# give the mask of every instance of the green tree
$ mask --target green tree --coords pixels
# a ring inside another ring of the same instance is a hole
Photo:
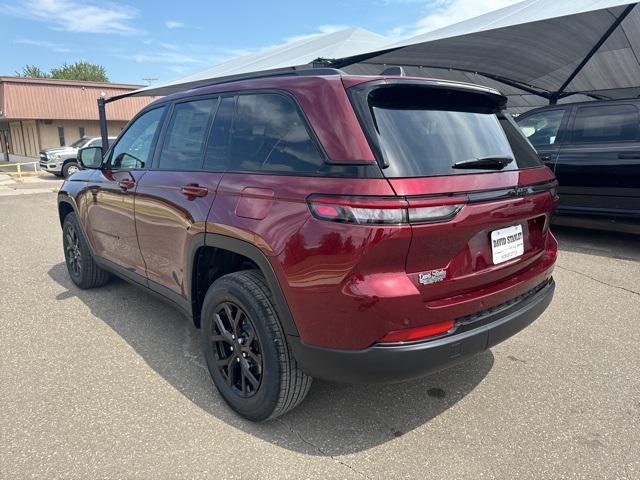
[[[26,65],[21,72],[16,72],[16,76],[35,78],[49,78],[52,76],[45,72],[38,67],[34,65]]]
[[[94,64],[84,61],[79,61],[72,64],[64,63],[61,67],[52,69],[51,72],[51,77],[55,79],[77,80],[88,81],[108,82],[109,80],[106,74],[106,70],[102,65]]]

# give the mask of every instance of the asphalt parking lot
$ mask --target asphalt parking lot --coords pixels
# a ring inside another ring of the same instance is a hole
[[[85,292],[74,287],[66,274],[53,193],[0,196],[0,478],[369,478],[621,478],[640,478],[640,241],[634,237],[574,230],[558,230],[561,252],[555,275],[557,286],[555,299],[545,314],[528,329],[469,362],[413,383],[381,386],[349,386],[316,381],[306,401],[290,414],[270,423],[252,424],[236,416],[224,403],[213,386],[197,346],[197,330],[177,312],[125,282],[114,281],[104,288]]]

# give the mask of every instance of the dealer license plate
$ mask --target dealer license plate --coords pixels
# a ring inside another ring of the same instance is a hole
[[[524,246],[522,225],[516,225],[497,230],[491,232],[492,258],[494,264],[499,264],[520,256],[524,253]]]

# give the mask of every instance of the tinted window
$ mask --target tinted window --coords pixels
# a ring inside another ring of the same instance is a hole
[[[210,134],[205,157],[204,169],[218,171],[222,171],[226,170],[227,161],[227,150],[229,137],[235,106],[235,97],[224,97],[218,108]]]
[[[77,140],[70,145],[70,147],[77,148],[81,148],[87,146],[93,146],[91,145],[87,145],[88,139],[86,138],[79,138],[81,139]]]
[[[543,166],[535,150],[522,131],[509,113],[505,112],[499,116],[500,123],[506,135],[517,163],[518,168],[529,168]]]
[[[91,147],[100,146],[102,145],[102,140],[100,139],[94,139],[87,144],[87,146]],[[109,144],[110,144],[114,141],[110,139],[108,140]]]
[[[323,159],[316,145],[310,137],[303,120],[292,99],[280,94],[253,94],[249,95],[240,95],[237,100],[236,115],[230,141],[229,150],[230,163],[235,171],[256,171],[313,173],[319,171],[323,165]]]
[[[440,90],[413,86],[395,86],[376,89],[368,95],[368,103],[375,122],[375,127],[381,153],[387,166],[384,170],[385,176],[397,178],[465,174],[489,170],[496,171],[499,167],[454,168],[453,165],[480,159],[512,159],[499,170],[511,170],[539,165],[532,147],[520,133],[508,115],[498,111],[495,101],[467,92],[444,92]]]
[[[159,168],[174,170],[193,170],[200,169],[202,165],[203,155],[207,132],[211,116],[219,99],[215,98],[179,103],[175,105],[171,119],[167,128],[159,162]]]
[[[591,142],[604,142],[636,140],[638,137],[639,122],[638,111],[633,105],[604,105],[600,106],[578,107],[574,125],[572,139],[574,143]]]
[[[524,118],[520,118],[516,121],[525,135],[533,145],[537,146],[552,145],[556,142],[565,113],[565,110],[553,110],[536,113]]]
[[[374,107],[373,111],[378,127],[382,152],[389,165],[384,174],[393,177],[404,177],[446,175],[470,172],[467,170],[456,170],[451,168],[454,163],[485,157],[512,157],[511,148],[495,114],[487,114],[468,112],[425,110],[398,110]],[[509,169],[515,167],[513,163],[504,168]]]
[[[149,111],[138,117],[119,139],[112,151],[111,155],[110,166],[115,169],[122,168],[145,168],[150,160],[150,154],[154,137],[160,123],[164,111],[164,107],[160,107]]]

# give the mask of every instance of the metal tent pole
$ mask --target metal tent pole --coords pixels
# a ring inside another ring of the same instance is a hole
[[[106,101],[102,97],[97,100],[99,116],[99,122],[102,145],[103,154],[107,152],[108,148],[108,132],[106,114],[105,107]]]

